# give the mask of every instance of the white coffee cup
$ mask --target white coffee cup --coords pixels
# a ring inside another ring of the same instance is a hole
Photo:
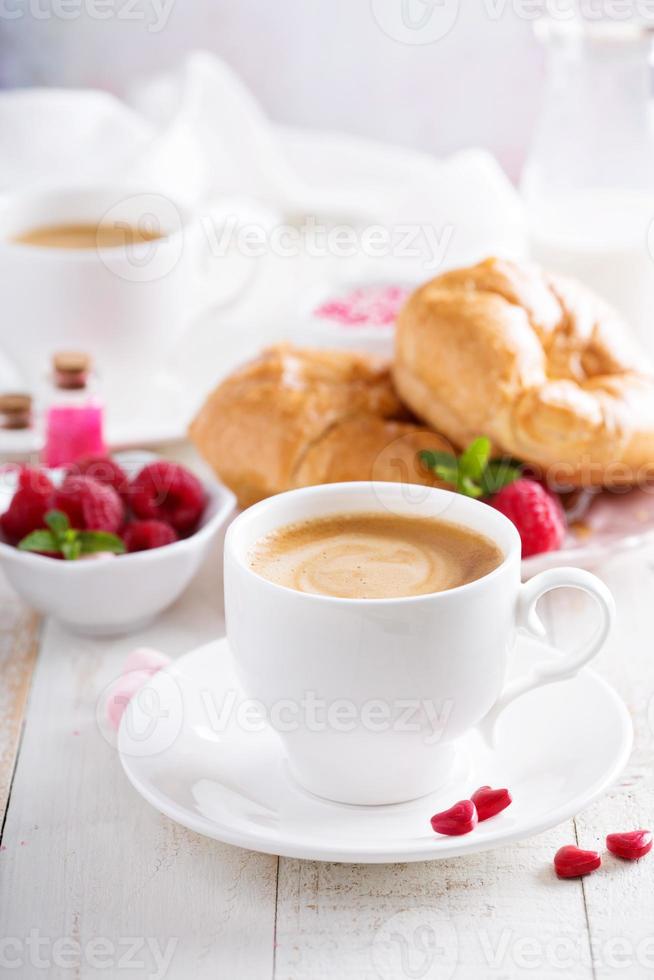
[[[214,294],[206,282],[217,277],[203,218],[166,194],[133,186],[47,186],[9,193],[0,200],[0,275],[3,285],[3,328],[0,334],[0,350],[8,355],[29,387],[35,387],[52,352],[62,349],[80,349],[92,354],[110,389],[118,392],[128,379],[146,379],[162,367],[172,347],[181,337],[192,316],[211,303]],[[161,235],[154,240],[103,248],[72,249],[16,243],[14,237],[36,228],[78,223],[120,227],[125,225]]]
[[[349,804],[390,804],[423,796],[446,781],[454,765],[458,740],[477,725],[488,736],[505,706],[528,690],[575,675],[601,649],[615,614],[611,593],[596,576],[576,568],[548,569],[525,584],[520,584],[520,540],[514,525],[491,506],[445,490],[428,489],[416,499],[407,495],[404,485],[388,483],[344,483],[300,489],[269,498],[243,512],[230,527],[225,540],[225,596],[228,639],[245,693],[262,703],[284,743],[291,770],[300,785],[318,796]],[[495,541],[505,555],[501,564],[484,578],[435,594],[387,599],[349,599],[302,593],[266,580],[250,568],[248,557],[257,540],[283,525],[332,514],[379,511],[414,516],[433,516],[479,531]],[[507,661],[519,628],[543,636],[535,608],[540,596],[560,586],[576,588],[593,595],[601,610],[598,636],[579,650],[538,668],[506,686]]]

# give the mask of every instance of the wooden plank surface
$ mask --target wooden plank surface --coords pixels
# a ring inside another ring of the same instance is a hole
[[[541,980],[561,980],[561,969],[547,963],[547,948],[563,932],[583,937],[586,927],[582,888],[578,882],[562,890],[549,873],[549,860],[562,834],[572,830],[560,828],[513,846],[462,859],[387,866],[321,864],[280,859],[277,921],[276,980],[374,980],[403,980],[412,976],[437,980],[480,980],[487,977],[523,977],[534,942],[541,959],[536,976]],[[591,968],[580,963],[574,976],[580,980],[593,976]]]
[[[618,625],[595,666],[620,694],[630,710],[634,723],[634,748],[628,768],[614,787],[599,801],[577,816],[574,824],[579,846],[604,850],[606,833],[654,827],[654,651],[652,640],[654,617],[654,555],[646,553],[636,558],[624,558],[606,563],[601,570],[602,577],[616,597],[618,608]],[[594,971],[597,977],[612,976],[635,980],[654,977],[654,852],[640,862],[623,862],[606,853],[602,869],[583,881]],[[591,635],[594,613],[592,604],[577,593],[558,594],[554,606],[555,634],[559,642],[567,647]]]
[[[23,980],[46,977],[161,977],[199,980],[272,976],[277,859],[219,844],[189,832],[156,813],[129,785],[118,762],[114,746],[105,739],[96,721],[96,703],[108,684],[117,676],[127,653],[137,645],[152,645],[175,657],[223,632],[220,554],[216,553],[190,591],[150,629],[129,638],[98,640],[77,637],[51,621],[45,627],[5,829],[4,849],[0,857],[0,922],[11,947],[0,954],[21,962],[14,973]],[[29,940],[32,931],[45,940],[38,954],[50,967],[38,967]],[[96,964],[104,958],[107,968],[101,971]]]
[[[11,592],[2,579],[0,579],[0,828],[3,823],[11,785],[34,666],[37,654],[39,618]]]
[[[92,640],[76,637],[51,622],[44,629],[0,855],[0,919],[11,956],[22,955],[21,980],[34,977],[157,976],[180,980],[226,977],[287,980],[404,980],[410,976],[438,980],[511,980],[530,975],[539,979],[624,977],[633,980],[654,976],[654,858],[630,866],[607,858],[601,872],[582,882],[558,882],[551,872],[551,857],[560,844],[578,839],[582,845],[600,845],[607,831],[654,824],[652,753],[654,746],[654,657],[651,646],[653,571],[649,556],[610,564],[603,574],[617,598],[621,622],[598,666],[624,697],[636,720],[637,745],[628,771],[609,795],[574,820],[520,844],[460,860],[392,866],[340,865],[277,859],[206,841],[156,814],[129,786],[95,718],[96,701],[135,644],[154,645],[175,656],[220,634],[223,630],[219,548],[190,591],[150,629],[126,639]],[[548,601],[550,622],[561,645],[570,645],[588,632],[593,612],[571,594]],[[0,590],[4,618],[3,649],[25,651],[19,662],[33,663],[35,622],[5,591]],[[37,952],[43,958],[68,955],[68,966],[36,967],[28,942],[32,930],[49,941]],[[94,954],[114,968],[99,971]],[[25,676],[15,688],[26,691]]]

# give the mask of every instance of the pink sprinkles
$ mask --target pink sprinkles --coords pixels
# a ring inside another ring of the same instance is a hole
[[[401,286],[367,286],[356,288],[344,296],[327,300],[314,310],[314,316],[334,321],[343,326],[389,326],[394,323],[398,313],[411,291]]]

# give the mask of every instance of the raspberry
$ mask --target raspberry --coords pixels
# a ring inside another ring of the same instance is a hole
[[[179,539],[175,531],[169,524],[156,520],[138,520],[130,523],[126,528],[123,534],[123,539],[128,552],[136,552],[148,550],[171,544]]]
[[[88,456],[80,459],[67,469],[67,475],[74,476],[82,475],[91,477],[102,484],[111,486],[127,503],[129,489],[129,478],[121,466],[109,456]]]
[[[133,480],[130,489],[130,502],[134,514],[141,519],[163,521],[169,524],[181,535],[189,534],[194,530],[203,512],[206,501],[205,493],[201,482],[183,466],[163,460],[145,466]]]
[[[124,523],[124,507],[119,495],[112,487],[101,483],[89,476],[67,475],[60,488],[55,491],[53,505],[57,509],[66,513],[73,528],[85,530],[99,530],[116,533]]]
[[[528,478],[520,478],[502,489],[490,499],[489,503],[512,521],[520,534],[523,558],[560,548],[565,538],[565,518],[559,501],[540,484]]]
[[[0,526],[7,541],[12,544],[17,544],[32,531],[45,527],[44,516],[51,509],[54,487],[46,473],[40,469],[26,467],[21,469],[18,479],[18,487],[7,510],[0,517]]]

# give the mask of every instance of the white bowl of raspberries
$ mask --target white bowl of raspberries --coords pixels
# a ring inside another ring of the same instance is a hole
[[[232,493],[215,482],[202,482],[185,467],[144,452],[131,452],[108,457],[89,457],[65,470],[50,471],[32,466],[6,468],[0,486],[0,560],[10,584],[33,607],[62,621],[75,631],[93,635],[110,635],[140,628],[175,601],[188,585],[236,504]]]

